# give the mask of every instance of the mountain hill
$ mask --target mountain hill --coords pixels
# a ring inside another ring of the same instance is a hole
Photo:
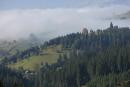
[[[89,31],[85,29],[85,30],[81,32],[73,33],[63,36],[58,37],[46,42],[42,45],[34,47],[32,47],[22,52],[20,52],[8,59],[10,59],[11,60],[7,60],[2,64],[8,64],[9,67],[16,68],[21,67],[24,69],[28,69],[33,70],[37,73],[35,77],[35,86],[38,87],[82,87],[80,86],[87,87],[120,87],[118,86],[124,87],[124,85],[126,85],[129,87],[130,73],[130,28],[126,27],[121,27],[115,26],[111,23],[109,27],[107,29],[94,31],[92,30]]]

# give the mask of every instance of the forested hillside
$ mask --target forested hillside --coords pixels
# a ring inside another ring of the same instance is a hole
[[[27,59],[30,57],[41,55],[47,55],[45,54],[41,54],[41,50],[45,52],[46,52],[45,49],[52,46],[61,46],[60,50],[57,50],[57,55],[59,55],[55,63],[47,63],[49,62],[40,63],[40,67],[35,72],[31,78],[33,77],[33,79],[28,78],[29,84],[28,82],[29,87],[83,87],[130,87],[130,29],[127,27],[122,27],[114,26],[111,22],[110,26],[106,29],[93,31],[93,30],[88,31],[85,27],[82,32],[74,33],[63,36],[58,37],[46,42],[42,45],[34,47],[33,47],[22,52],[17,52],[14,56],[10,57],[6,60],[2,62],[3,65],[7,65],[11,61],[18,64],[18,58],[20,62],[22,59]],[[20,73],[22,73],[22,77],[18,77],[22,79],[22,80],[18,81],[22,83],[17,83],[21,86],[13,86],[14,87],[25,87],[27,86],[22,86],[20,84],[25,84],[23,80],[23,79],[22,78],[27,75],[24,70],[21,69]],[[67,53],[66,54],[65,49],[67,49]],[[4,80],[8,82],[8,79]],[[18,70],[14,70],[15,72]],[[13,83],[15,82],[11,82],[11,84]],[[9,86],[4,86],[7,87]]]
[[[57,45],[61,44],[64,48],[71,48],[72,50],[69,56],[65,55],[60,55],[58,60],[57,63],[49,65],[45,64],[40,70],[37,77],[37,86],[42,87],[42,86],[49,87],[79,87],[83,86],[88,87],[129,87],[130,85],[126,83],[125,86],[120,83],[126,82],[130,80],[130,75],[129,71],[130,67],[130,29],[128,28],[118,28],[118,26],[113,26],[112,22],[109,28],[108,28],[104,30],[99,30],[95,31],[91,30],[89,33],[86,29],[86,31],[81,33],[75,33],[60,37],[56,38],[45,43],[44,46]]]

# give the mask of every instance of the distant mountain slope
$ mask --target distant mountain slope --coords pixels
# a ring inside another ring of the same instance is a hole
[[[15,54],[18,52],[20,52],[30,48],[31,47],[32,47],[36,46],[41,45],[42,42],[33,34],[31,34],[29,38],[25,39],[11,40],[13,41],[1,40],[0,43],[0,58],[2,58],[14,55]]]

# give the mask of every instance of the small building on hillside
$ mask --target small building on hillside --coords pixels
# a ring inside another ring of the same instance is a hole
[[[40,51],[40,54],[38,55],[42,55],[40,56],[45,55],[49,53],[46,51]]]

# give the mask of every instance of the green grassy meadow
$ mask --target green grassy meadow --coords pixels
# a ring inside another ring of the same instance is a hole
[[[63,54],[68,52],[70,50],[64,50],[61,52],[60,53],[56,51],[58,50],[62,47],[60,45],[58,46],[53,46],[47,47],[47,48],[42,50],[41,53],[43,55],[33,56],[32,56],[28,58],[21,60],[17,61],[16,63],[10,64],[8,66],[14,69],[18,69],[22,67],[24,69],[31,70],[35,71],[36,70],[40,67],[41,63],[45,64],[44,63],[52,64],[56,62],[60,54],[62,55]]]

